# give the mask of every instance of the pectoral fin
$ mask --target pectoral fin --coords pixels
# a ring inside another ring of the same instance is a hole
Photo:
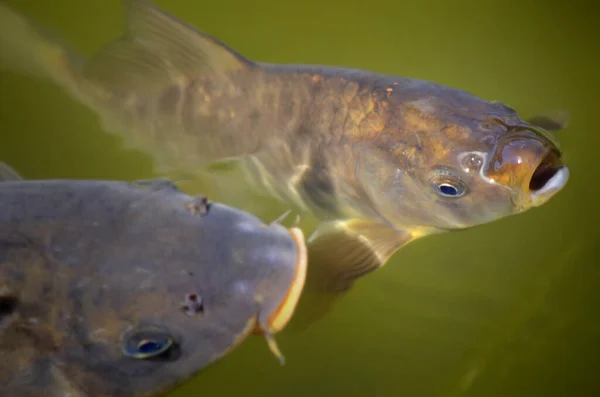
[[[548,131],[558,131],[563,129],[567,127],[570,120],[570,113],[565,110],[555,110],[533,116],[526,121],[529,123],[541,127]]]
[[[0,162],[0,182],[7,181],[16,181],[23,180],[23,178],[11,167],[7,164],[3,162]]]
[[[358,279],[383,266],[392,255],[401,247],[414,239],[409,233],[397,231],[384,224],[370,221],[358,220],[349,220],[345,221],[334,221],[321,224],[310,238],[308,245],[308,253],[309,263],[305,290],[289,328],[303,329],[328,313],[336,301],[347,292]]]
[[[368,221],[356,220],[328,222],[319,226],[309,240],[309,258],[319,269],[321,278],[319,284],[323,291],[334,293],[341,293],[347,291],[357,279],[384,265],[391,255],[411,239],[410,234],[399,232],[384,224]]]

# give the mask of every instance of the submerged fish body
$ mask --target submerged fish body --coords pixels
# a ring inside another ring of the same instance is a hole
[[[254,180],[276,197],[317,215],[323,221],[310,240],[309,251],[313,273],[321,291],[336,294],[347,290],[357,278],[383,265],[397,249],[422,236],[481,225],[543,204],[565,186],[569,173],[556,142],[543,127],[559,130],[565,123],[548,116],[534,118],[535,124],[521,120],[515,111],[501,103],[487,101],[463,91],[426,81],[352,69],[321,66],[268,64],[252,61],[208,35],[143,0],[123,0],[126,17],[125,34],[85,60],[56,41],[48,39],[33,24],[4,6],[0,13],[0,23],[13,33],[2,36],[0,66],[44,76],[55,82],[99,114],[107,130],[121,134],[129,145],[152,153],[162,170],[198,170],[208,164],[235,158]]]
[[[0,394],[4,397],[98,397],[102,396],[129,397],[162,395],[221,358],[252,333],[263,334],[272,350],[283,361],[273,335],[284,327],[290,319],[303,288],[306,269],[306,249],[301,230],[287,229],[277,223],[266,224],[246,212],[217,203],[207,202],[202,196],[190,197],[165,180],[152,180],[135,182],[58,180],[6,181],[14,172],[0,172],[0,233]]]

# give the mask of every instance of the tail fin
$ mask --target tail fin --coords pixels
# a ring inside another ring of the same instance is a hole
[[[98,115],[105,131],[123,136],[126,147],[140,149],[152,155],[162,171],[184,166],[195,167],[201,154],[203,163],[230,157],[255,150],[256,137],[243,135],[237,128],[230,127],[226,134],[211,124],[212,134],[190,134],[181,114],[193,115],[195,125],[204,122],[197,114],[194,101],[187,98],[186,92],[190,81],[207,75],[218,87],[219,95],[235,91],[228,89],[239,84],[231,79],[255,64],[215,38],[197,29],[145,0],[120,0],[125,16],[123,35],[109,42],[90,57],[81,57],[26,18],[7,6],[0,4],[0,68],[40,77],[57,85]],[[183,158],[189,158],[191,163],[184,164]],[[204,148],[202,154],[198,148]]]
[[[73,76],[71,72],[81,61],[61,43],[44,32],[30,20],[5,4],[0,4],[0,69],[44,79],[55,83],[64,88],[73,88]]]
[[[64,44],[27,18],[5,4],[0,4],[0,69],[21,73],[52,80],[65,88],[71,86],[78,79],[110,91],[141,93],[145,91],[156,92],[169,87],[183,77],[210,73],[218,77],[232,70],[245,68],[253,62],[218,40],[198,30],[145,0],[121,0],[125,16],[125,32],[121,37],[109,43],[88,59],[80,58]]]

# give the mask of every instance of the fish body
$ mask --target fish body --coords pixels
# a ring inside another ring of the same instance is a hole
[[[303,287],[306,269],[306,249],[301,231],[296,228],[287,229],[277,223],[266,224],[249,213],[217,203],[208,202],[202,196],[190,197],[166,180],[150,180],[134,182],[69,180],[0,181],[0,368],[0,394],[4,397],[120,397],[157,396],[167,392],[226,355],[252,333],[264,335],[272,351],[284,362],[273,335],[283,329],[291,317]]]
[[[214,38],[144,0],[124,0],[125,34],[86,59],[45,35],[31,22],[6,7],[0,13],[0,21],[10,32],[0,42],[3,68],[43,76],[61,87],[97,113],[108,131],[120,134],[129,145],[151,153],[162,171],[184,170],[194,173],[215,162],[235,160],[264,191],[315,215],[322,221],[308,242],[315,284],[320,291],[336,295],[348,290],[358,278],[382,266],[397,249],[423,236],[480,225],[542,205],[564,187],[570,174],[555,139],[543,127],[558,130],[565,124],[546,116],[536,117],[535,124],[522,120],[515,110],[499,102],[488,101],[457,89],[422,80],[332,66],[270,64],[253,61]]]

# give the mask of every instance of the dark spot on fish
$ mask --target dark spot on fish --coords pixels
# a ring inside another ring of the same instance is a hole
[[[184,313],[189,316],[193,316],[204,313],[204,307],[203,300],[197,293],[187,294],[184,301],[182,304],[181,308]]]
[[[215,78],[209,77],[208,76],[199,81],[197,81],[197,86],[202,88],[204,92],[213,92],[218,89],[217,82]]]
[[[88,336],[88,331],[87,324],[81,319],[85,319],[84,306],[84,301],[87,289],[78,286],[74,286],[68,290],[68,305],[70,305],[69,309],[63,308],[69,311],[70,317],[69,315],[68,325],[69,333],[73,339],[77,340],[79,344],[85,352],[89,353],[89,349],[93,346],[89,343]]]
[[[207,215],[211,205],[206,196],[202,195],[198,195],[189,202],[185,204],[185,208],[193,215],[195,216],[197,215],[202,216]]]
[[[248,113],[247,121],[249,130],[252,130],[258,127],[259,124],[261,119],[261,113],[257,110],[253,110]]]
[[[52,288],[53,287],[51,282],[49,281],[48,281],[44,283],[42,289],[42,294],[43,296],[47,296],[51,294]]]
[[[12,295],[0,295],[0,318],[12,315],[16,311],[19,304],[19,300],[16,296]]]
[[[0,330],[9,328],[14,321],[17,317],[17,311],[19,304],[19,299],[13,290],[4,286],[0,286]]]
[[[166,114],[177,113],[177,108],[182,98],[182,94],[183,92],[180,86],[174,85],[165,90],[160,96],[158,100],[158,111],[162,114]]]

